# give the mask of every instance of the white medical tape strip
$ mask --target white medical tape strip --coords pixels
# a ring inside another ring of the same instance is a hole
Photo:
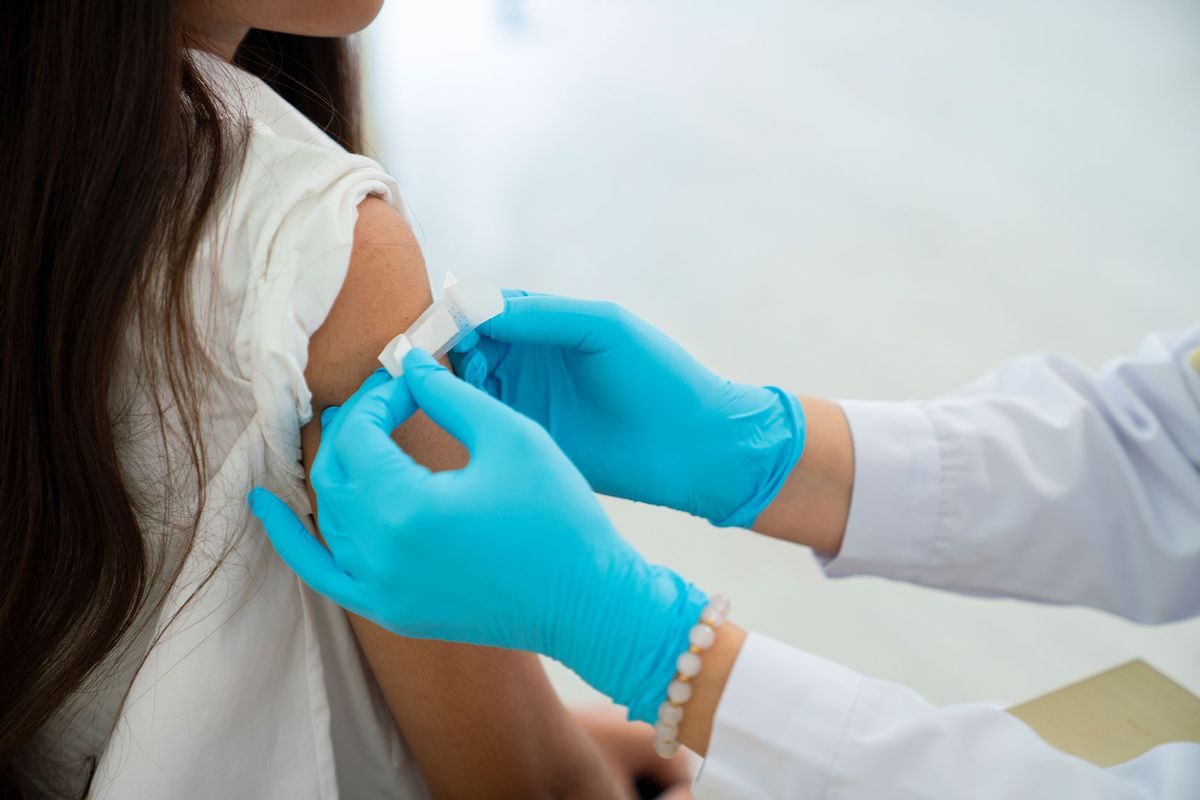
[[[455,283],[452,275],[447,278],[445,295],[422,313],[407,330],[390,341],[379,355],[379,360],[394,378],[403,374],[402,358],[411,349],[418,347],[427,351],[434,358],[442,357],[476,327],[501,313],[505,307],[502,292],[483,276],[474,275]]]

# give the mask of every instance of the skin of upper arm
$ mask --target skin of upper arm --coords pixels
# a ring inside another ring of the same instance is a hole
[[[585,735],[557,698],[536,656],[511,651],[400,637],[350,614],[353,629],[399,728],[436,797],[504,797],[615,796],[602,788],[608,777]],[[314,419],[300,431],[306,475],[320,443],[319,415],[326,407],[342,403],[379,364],[376,356],[387,342],[404,329],[430,304],[431,295],[423,258],[411,230],[399,213],[379,198],[368,198],[360,205],[348,275],[325,322],[310,340],[306,378],[313,396]],[[460,468],[469,459],[463,447],[420,412],[398,429],[394,438],[415,460],[434,470]]]

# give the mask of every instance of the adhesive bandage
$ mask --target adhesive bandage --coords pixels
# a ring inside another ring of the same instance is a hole
[[[378,357],[391,376],[398,377],[403,373],[402,361],[405,354],[413,348],[425,349],[433,358],[441,358],[469,333],[481,324],[501,313],[504,308],[504,299],[501,291],[481,275],[473,275],[457,282],[452,274],[447,274],[443,287],[444,295],[419,316],[409,328],[388,343]]]

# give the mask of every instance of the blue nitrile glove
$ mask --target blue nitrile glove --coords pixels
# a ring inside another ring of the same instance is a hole
[[[735,383],[716,376],[663,333],[622,308],[610,303],[508,292],[505,312],[480,327],[450,354],[457,373],[511,407],[542,424],[598,492],[678,509],[706,518],[715,525],[749,527],[778,492],[802,454],[805,440],[804,414],[796,398],[780,389]]]
[[[668,569],[647,563],[614,529],[584,479],[541,427],[458,379],[420,350],[406,355],[401,379],[377,373],[334,415],[325,414],[322,441],[310,474],[326,549],[284,503],[259,487],[248,498],[281,556],[312,588],[353,612],[403,636],[438,639],[537,652],[560,660],[600,691],[629,708],[632,718],[653,722],[675,670],[675,657],[687,648],[688,634],[707,600],[703,593]],[[462,470],[434,473],[417,464],[390,439],[392,431],[419,408],[470,450],[470,463]]]

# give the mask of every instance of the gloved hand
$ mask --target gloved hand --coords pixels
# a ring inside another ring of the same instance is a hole
[[[706,518],[715,525],[749,527],[778,492],[802,454],[805,438],[804,415],[798,400],[780,389],[734,383],[716,376],[660,331],[622,308],[608,303],[508,292],[505,311],[463,341],[450,356],[457,372],[507,405],[542,424],[597,492],[682,510]]]
[[[405,356],[403,377],[393,380],[378,372],[334,415],[324,414],[322,441],[311,472],[325,548],[286,505],[269,492],[255,487],[248,499],[282,558],[314,589],[345,608],[401,635],[519,649],[545,654],[567,664],[594,687],[630,709],[631,717],[651,722],[706,599],[704,594],[668,569],[648,564],[614,529],[584,479],[541,427],[458,379],[420,350]],[[470,450],[470,463],[462,470],[434,473],[417,464],[390,439],[392,431],[419,408]]]

